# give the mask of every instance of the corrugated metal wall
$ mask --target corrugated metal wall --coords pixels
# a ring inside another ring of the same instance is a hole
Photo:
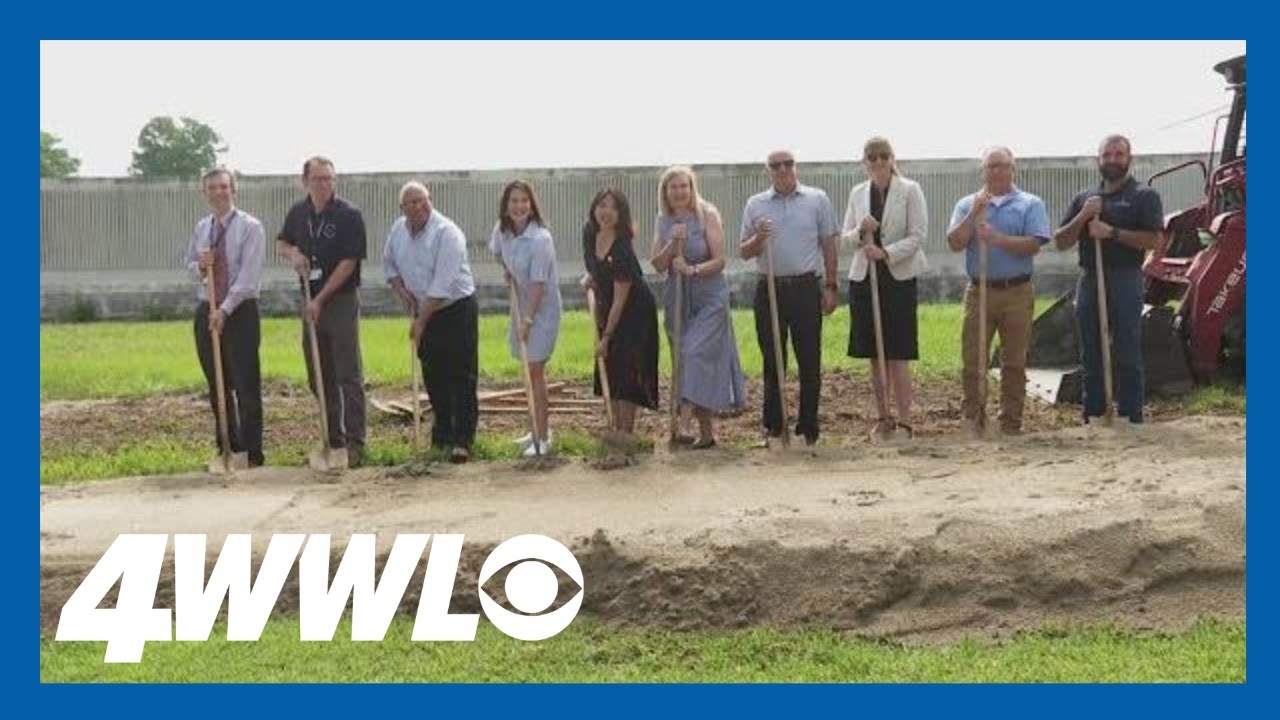
[[[656,185],[661,168],[621,168],[344,175],[339,177],[339,193],[364,209],[370,240],[369,261],[380,265],[382,248],[389,226],[399,214],[397,193],[402,182],[415,177],[430,185],[436,207],[462,225],[472,247],[472,262],[481,266],[492,260],[486,246],[503,184],[518,177],[532,183],[557,241],[559,258],[569,268],[581,264],[580,232],[592,195],[605,186],[619,187],[630,199],[642,244],[650,239],[657,204]],[[41,272],[136,270],[172,271],[179,268],[195,220],[207,211],[195,183],[148,183],[130,180],[76,179],[41,182]],[[978,187],[978,161],[966,159],[901,161],[900,172],[922,183],[929,209],[929,251],[945,252],[945,231],[954,202]],[[1047,200],[1051,222],[1057,223],[1073,194],[1097,181],[1093,158],[1020,158],[1017,184]],[[765,188],[769,182],[762,165],[717,165],[697,168],[702,195],[721,209],[731,241],[736,241],[742,206],[750,195]],[[264,220],[270,238],[277,232],[288,205],[304,195],[296,178],[275,176],[241,178],[237,205]],[[850,188],[864,178],[860,167],[846,163],[801,164],[800,181],[828,191],[841,221]],[[1166,211],[1192,203],[1203,192],[1200,174],[1190,169],[1158,181]],[[1135,159],[1134,172],[1140,178],[1193,156],[1167,155]]]

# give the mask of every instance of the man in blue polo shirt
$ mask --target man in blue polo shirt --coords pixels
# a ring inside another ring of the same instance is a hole
[[[309,194],[290,208],[277,239],[278,251],[310,287],[311,301],[303,310],[305,321],[315,324],[324,386],[330,448],[346,448],[351,468],[362,464],[366,433],[366,414],[359,337],[359,288],[361,263],[366,256],[366,230],[361,210],[335,194],[336,176],[333,161],[316,155],[304,163],[302,179]],[[316,380],[304,322],[302,344],[310,385],[314,392]]]
[[[979,397],[981,378],[990,360],[979,357],[979,247],[984,243],[988,249],[987,303],[985,336],[987,348],[998,331],[1001,345],[1001,393],[998,419],[1003,434],[1020,434],[1026,393],[1026,360],[1034,311],[1034,292],[1031,280],[1034,256],[1052,235],[1044,201],[1014,185],[1016,169],[1013,153],[1005,146],[987,150],[982,157],[983,188],[957,202],[953,212],[946,241],[952,250],[966,252],[966,268],[970,281],[964,295],[964,321],[962,333],[963,389],[962,413],[966,421],[975,426],[985,418],[984,398]]]
[[[1076,294],[1076,311],[1081,353],[1084,421],[1105,414],[1106,409],[1097,290],[1095,248],[1101,246],[1114,363],[1116,367],[1116,401],[1118,414],[1134,423],[1143,423],[1144,381],[1141,316],[1144,302],[1142,266],[1147,251],[1157,248],[1163,231],[1162,199],[1154,189],[1140,184],[1130,175],[1131,143],[1122,135],[1111,135],[1104,139],[1098,149],[1098,166],[1102,179],[1099,185],[1076,194],[1054,238],[1058,249],[1065,250],[1078,243],[1081,272]]]

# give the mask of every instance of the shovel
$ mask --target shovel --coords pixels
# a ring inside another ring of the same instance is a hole
[[[411,337],[410,342],[410,364],[412,383],[413,431],[412,444],[412,454],[415,459],[419,454],[421,446],[421,409],[420,390],[418,350],[417,345]]]
[[[1109,317],[1101,240],[1094,239],[1095,272],[1100,336],[1100,346],[1103,371],[1105,407],[1103,418],[1104,425],[1111,426],[1114,417],[1113,386],[1109,324]]]
[[[874,333],[881,388],[882,386],[884,406],[882,412],[882,419],[891,428],[883,439],[891,439],[896,435],[897,425],[895,420],[891,413],[891,401],[882,323],[882,317],[878,281],[878,262],[868,259],[868,280],[870,284]],[[880,439],[873,433],[873,439]]]
[[[627,454],[634,452],[635,446],[634,439],[628,434],[617,429],[614,417],[614,411],[605,358],[597,356],[596,360],[598,373],[600,377],[609,429],[600,435],[599,440],[609,452],[621,452]],[[598,347],[600,339],[599,330],[596,322],[597,314],[597,303],[594,288],[588,287],[586,291],[588,306],[595,342]]]
[[[308,463],[312,469],[325,472],[341,471],[348,468],[349,462],[346,448],[329,448],[329,429],[322,368],[316,326],[310,319],[306,318],[306,322],[320,422],[320,445],[308,454]],[[309,280],[303,279],[303,289],[306,306],[310,305],[312,299]]]
[[[979,277],[978,296],[978,355],[977,359],[979,378],[977,403],[978,407],[975,431],[980,436],[985,433],[987,422],[986,411],[988,395],[988,367],[990,363],[989,338],[987,326],[988,304],[988,247],[986,241],[978,239],[978,273]],[[982,219],[985,221],[985,211]]]
[[[669,448],[673,450],[679,446],[679,414],[682,382],[681,371],[681,361],[684,282],[683,275],[670,267],[669,272],[675,283],[674,289],[671,346],[672,362],[672,377],[669,428]],[[672,259],[683,256],[683,239],[675,239],[675,252]]]
[[[543,456],[542,443],[538,437],[537,426],[537,417],[533,395],[533,386],[528,356],[528,345],[522,334],[523,324],[523,317],[515,277],[507,270],[510,301],[514,318],[516,335],[520,348],[525,392],[530,422],[530,431],[536,458],[540,460]]]
[[[225,381],[220,334],[212,329],[211,321],[214,313],[219,312],[213,274],[211,269],[205,275],[206,295],[209,307],[211,345],[215,370],[216,416],[220,442],[221,453],[208,464],[208,472],[215,474],[224,475],[248,468],[247,452],[232,452],[229,440],[225,387]]]
[[[784,361],[785,349],[782,345],[780,328],[774,265],[772,250],[772,235],[766,240],[767,272],[767,290],[769,305],[773,350],[779,396],[779,409],[781,416],[782,433],[781,438],[783,448],[789,448],[791,437],[789,425],[789,417],[787,408]]]

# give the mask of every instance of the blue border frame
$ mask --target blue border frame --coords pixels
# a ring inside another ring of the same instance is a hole
[[[939,686],[652,685],[574,686],[295,686],[76,686],[40,684],[38,659],[39,517],[39,435],[30,422],[39,405],[38,266],[39,195],[22,169],[33,146],[28,112],[39,122],[39,38],[212,38],[244,33],[262,38],[317,37],[586,38],[837,38],[883,32],[919,38],[1134,38],[1188,39],[1228,31],[1257,36],[1267,18],[1248,7],[1221,18],[1212,4],[1180,2],[1015,7],[995,12],[980,4],[934,3],[893,4],[813,3],[787,17],[775,7],[720,2],[686,6],[667,0],[646,4],[502,3],[423,4],[416,19],[403,6],[374,0],[357,7],[320,1],[304,8],[236,1],[219,5],[182,7],[151,1],[128,7],[73,2],[22,10],[6,9],[9,37],[2,50],[14,108],[3,116],[6,167],[19,169],[1,175],[8,197],[28,197],[28,211],[9,214],[9,245],[10,326],[33,341],[0,356],[8,387],[2,417],[14,472],[1,491],[17,579],[0,597],[0,606],[23,641],[10,643],[3,659],[11,705],[28,703],[43,716],[173,713],[184,718],[302,711],[481,712],[509,707],[525,716],[578,714],[617,716],[749,713],[788,717],[829,707],[842,714],[867,713],[1061,717],[1127,715],[1167,717],[1241,710],[1263,700],[1273,673],[1270,651],[1274,622],[1269,619],[1273,533],[1267,525],[1251,526],[1247,540],[1255,555],[1248,574],[1249,605],[1260,610],[1249,617],[1249,681],[1243,686],[1211,687],[1081,686],[1077,687]],[[1256,41],[1251,49],[1254,83],[1251,112],[1255,120],[1269,114],[1270,53],[1267,45]],[[1253,431],[1270,433],[1277,380],[1255,371],[1251,388]],[[1260,473],[1269,463],[1256,444],[1246,464],[1254,480],[1248,504],[1253,509],[1274,507],[1275,491]],[[1255,142],[1254,194],[1269,198],[1269,141]],[[1269,356],[1274,339],[1254,334],[1253,357]],[[1254,245],[1263,267],[1272,268],[1273,243]],[[1269,230],[1255,213],[1251,234]],[[1119,67],[1142,59],[1120,58]],[[1267,322],[1255,313],[1253,325]]]

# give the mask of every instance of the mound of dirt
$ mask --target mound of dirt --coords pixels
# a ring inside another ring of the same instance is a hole
[[[536,473],[514,465],[433,466],[427,475],[364,469],[326,482],[304,469],[260,468],[227,480],[199,474],[119,480],[41,491],[42,626],[51,632],[62,605],[117,534],[124,532],[206,533],[215,554],[227,532],[252,532],[259,551],[273,532],[331,533],[340,552],[347,534],[375,532],[384,553],[397,533],[463,532],[467,537],[452,609],[478,612],[475,577],[490,548],[513,535],[541,532],[571,547],[585,573],[584,611],[608,621],[670,628],[817,625],[871,635],[930,640],[966,635],[999,635],[1048,623],[1108,622],[1140,628],[1177,628],[1203,615],[1245,616],[1245,421],[1241,418],[1187,418],[1142,426],[1071,428],[983,442],[944,436],[913,444],[773,452],[736,450],[642,456],[635,465],[605,472],[585,462],[564,463]],[[285,613],[297,604],[295,577],[282,593],[276,608]],[[171,566],[167,566],[157,603],[172,606]],[[418,582],[412,582],[401,609],[414,612]],[[565,598],[577,590],[565,576]]]

